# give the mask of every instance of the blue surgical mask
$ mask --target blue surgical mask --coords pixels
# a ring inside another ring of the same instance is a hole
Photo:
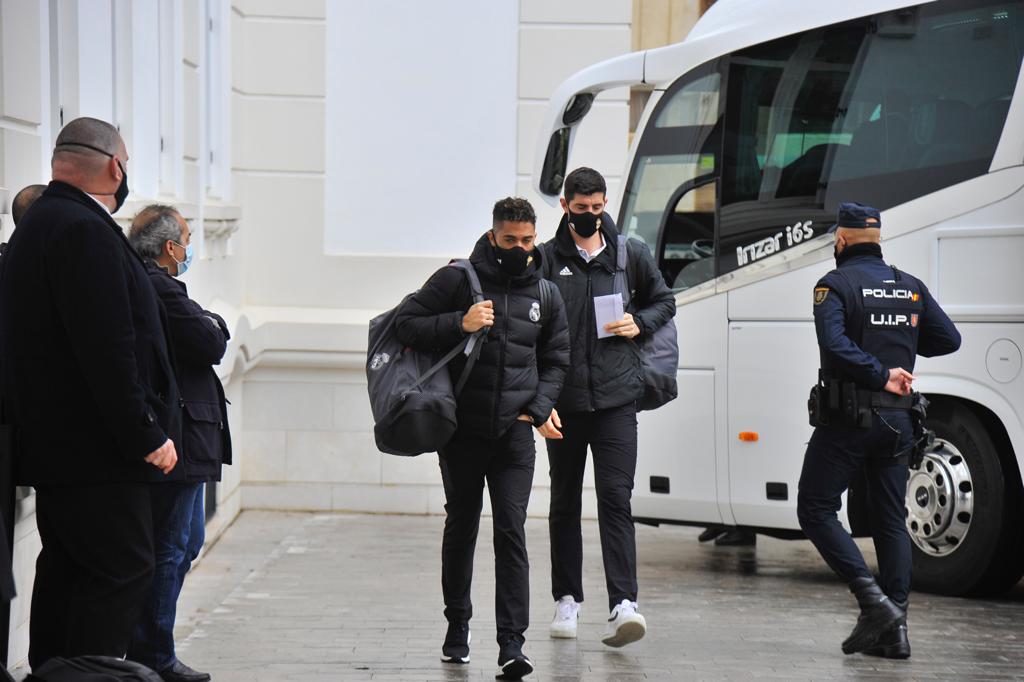
[[[191,243],[186,246],[174,241],[173,243],[185,249],[185,259],[182,261],[177,261],[172,254],[171,256],[175,261],[177,265],[177,276],[183,275],[189,268],[193,260],[194,251]]]

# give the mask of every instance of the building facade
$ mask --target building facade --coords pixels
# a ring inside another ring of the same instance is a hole
[[[128,146],[131,196],[116,217],[125,226],[138,209],[154,201],[175,204],[190,222],[199,257],[185,278],[193,298],[226,317],[233,339],[218,372],[227,389],[237,459],[208,499],[209,537],[214,537],[244,508],[441,514],[443,497],[434,456],[405,459],[381,456],[375,449],[363,374],[368,319],[393,305],[450,258],[464,256],[488,225],[491,203],[508,194],[528,196],[538,210],[540,238],[551,237],[560,213],[529,189],[537,129],[549,95],[565,77],[590,63],[683,36],[700,12],[699,0],[566,0],[439,1],[217,0],[0,0],[0,213],[5,241],[12,232],[8,203],[23,185],[48,181],[51,146],[63,123],[87,114],[117,124]],[[632,93],[625,90],[602,95],[583,125],[571,165],[593,165],[616,186],[626,161]],[[19,596],[11,605],[8,662],[25,660],[33,565],[39,548],[31,490],[20,490],[16,513],[14,560]],[[531,513],[547,512],[547,478],[541,446]]]

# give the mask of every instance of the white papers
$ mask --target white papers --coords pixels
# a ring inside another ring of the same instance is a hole
[[[594,297],[594,304],[597,333],[598,338],[605,338],[613,335],[605,330],[605,325],[621,321],[624,316],[623,298],[619,292],[613,294]]]

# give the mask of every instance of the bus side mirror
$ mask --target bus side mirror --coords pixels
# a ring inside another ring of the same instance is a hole
[[[560,194],[567,170],[568,157],[571,128],[563,127],[553,133],[550,139],[545,157],[539,184],[540,190],[550,196],[556,196]]]

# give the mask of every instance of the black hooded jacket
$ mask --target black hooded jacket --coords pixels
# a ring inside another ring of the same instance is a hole
[[[481,283],[484,298],[493,302],[495,316],[493,328],[484,336],[480,355],[457,402],[457,417],[460,431],[487,438],[500,438],[521,414],[529,415],[537,426],[547,421],[561,389],[569,362],[569,335],[563,303],[556,290],[551,290],[551,311],[540,310],[540,253],[534,249],[534,259],[523,275],[511,278],[501,270],[495,258],[494,249],[485,234],[478,240],[470,259]],[[466,337],[461,320],[473,303],[469,284],[464,272],[455,267],[447,266],[437,271],[405,304],[396,317],[396,331],[402,343],[419,350],[448,351]],[[448,366],[453,382],[457,381],[465,365],[464,356],[460,355]]]
[[[626,311],[632,314],[641,334],[632,340],[617,336],[598,339],[593,301],[595,297],[614,293],[618,232],[610,216],[602,214],[600,227],[606,248],[587,264],[579,254],[564,215],[553,239],[540,247],[544,254],[543,275],[556,284],[565,303],[571,335],[571,368],[556,407],[560,412],[577,413],[622,406],[641,398],[644,388],[638,341],[670,321],[676,312],[674,296],[666,284],[645,244],[637,239],[628,239],[627,274],[632,296]]]

